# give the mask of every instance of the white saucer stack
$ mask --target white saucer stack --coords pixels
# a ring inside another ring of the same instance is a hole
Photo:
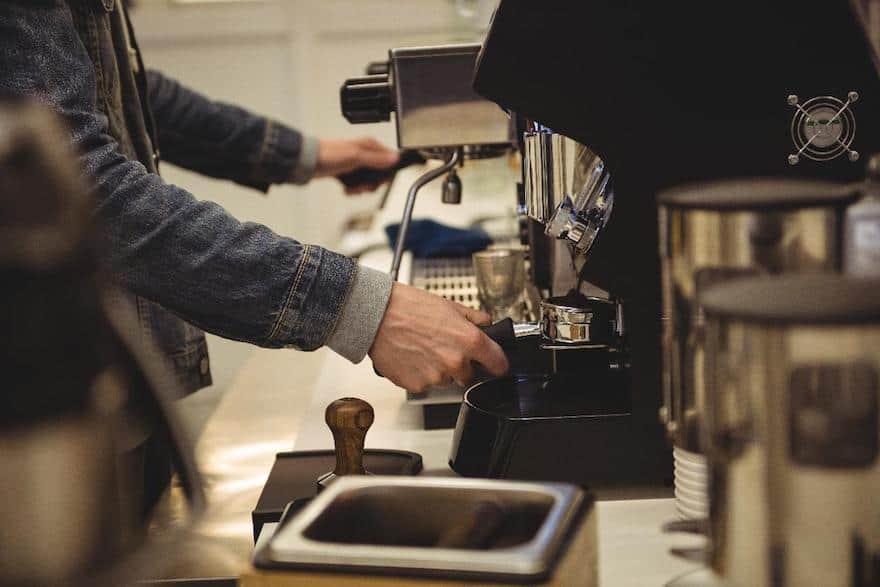
[[[703,519],[708,518],[709,510],[707,465],[705,456],[678,448],[674,446],[673,450],[674,464],[674,487],[676,510],[681,519]]]

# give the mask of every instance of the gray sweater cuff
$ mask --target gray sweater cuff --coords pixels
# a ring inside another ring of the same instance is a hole
[[[393,282],[389,274],[365,267],[359,265],[352,280],[348,295],[334,329],[327,342],[327,346],[340,355],[354,363],[359,363],[364,358],[371,347],[389,301]]]
[[[290,178],[291,182],[297,184],[304,184],[310,181],[313,177],[317,167],[319,151],[319,139],[309,136],[303,136],[300,151],[300,155],[296,165]]]

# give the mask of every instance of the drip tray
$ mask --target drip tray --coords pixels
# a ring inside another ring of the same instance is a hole
[[[471,257],[462,257],[414,258],[410,278],[411,285],[473,309],[480,309],[475,274]],[[454,384],[432,386],[422,393],[413,393],[408,391],[406,396],[408,404],[422,406],[423,416],[423,426],[426,430],[454,428],[459,408],[465,388]]]
[[[410,279],[411,285],[425,290],[465,306],[475,309],[480,309],[475,274],[471,258],[469,256],[454,258],[414,258]]]
[[[347,477],[338,480],[310,503],[276,534],[255,557],[256,567],[369,574],[404,575],[450,579],[483,580],[520,583],[546,579],[551,575],[574,529],[580,529],[583,516],[593,502],[581,490],[571,485],[440,478]]]

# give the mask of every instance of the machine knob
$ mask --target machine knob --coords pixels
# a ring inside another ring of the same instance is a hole
[[[388,75],[379,74],[349,79],[340,87],[340,104],[343,115],[352,124],[380,122],[390,120],[390,115],[394,108]]]
[[[390,63],[387,61],[381,61],[377,62],[370,62],[366,68],[365,73],[370,76],[375,75],[388,75],[390,68]]]
[[[446,204],[460,204],[462,197],[462,184],[460,179],[455,170],[453,169],[447,176],[444,181],[442,187],[442,202]]]
[[[325,488],[339,476],[352,475],[364,475],[369,474],[365,469],[363,464],[365,436],[374,420],[374,411],[371,405],[365,401],[357,398],[341,398],[328,405],[325,414],[325,421],[332,433],[334,441],[336,462],[334,470],[319,477],[317,481],[319,491]]]

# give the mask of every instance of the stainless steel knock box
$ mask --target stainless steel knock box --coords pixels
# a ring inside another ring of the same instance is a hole
[[[595,543],[595,518],[587,515],[593,500],[573,485],[448,478],[404,478],[373,476],[351,476],[338,479],[277,532],[268,544],[256,554],[255,565],[259,567],[369,574],[408,575],[449,579],[525,582],[542,581],[552,575],[558,561],[567,548],[574,530],[589,524]],[[593,568],[585,570],[585,577],[596,570],[582,557],[584,564]]]

